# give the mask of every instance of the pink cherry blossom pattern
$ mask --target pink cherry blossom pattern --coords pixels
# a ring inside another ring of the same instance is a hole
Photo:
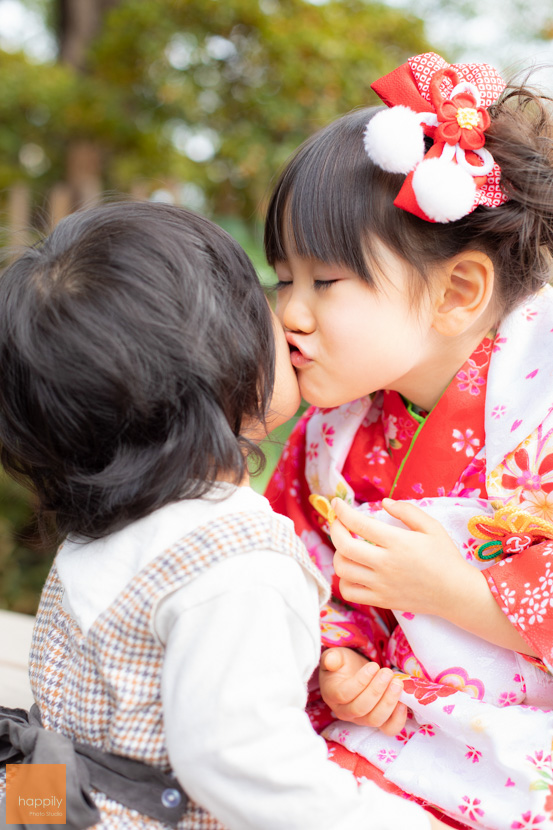
[[[477,798],[472,799],[468,796],[464,795],[462,799],[464,803],[459,806],[458,810],[471,821],[476,821],[484,815],[485,811],[477,805],[481,805],[481,800]]]
[[[411,739],[414,734],[416,734],[416,730],[408,730],[405,726],[395,737],[397,741],[405,744]]]
[[[318,456],[318,452],[319,444],[316,442],[311,442],[309,446],[306,451],[306,455],[309,460],[315,460]]]
[[[333,426],[325,422],[322,425],[322,436],[325,443],[329,446],[333,446],[335,431]]]
[[[505,707],[515,705],[520,701],[520,697],[516,692],[511,691],[509,692],[504,692],[499,695],[498,702],[499,707]]]
[[[542,815],[533,815],[531,811],[526,811],[521,817],[519,821],[514,821],[511,825],[511,830],[532,830],[545,820],[546,817]]]
[[[337,741],[341,744],[344,744],[347,738],[350,734],[350,731],[346,729],[342,729],[344,730],[341,730],[337,737]]]
[[[475,558],[475,553],[476,549],[479,545],[478,541],[471,536],[467,541],[463,543],[461,550],[464,556],[467,561],[473,561]]]
[[[466,758],[472,761],[472,763],[478,763],[482,756],[482,752],[471,746],[467,746],[468,752],[464,754]]]
[[[412,438],[415,431],[415,423],[408,418],[400,417],[398,421],[398,432],[397,437],[402,443]]]
[[[464,433],[458,429],[454,429],[452,433],[454,439],[456,439],[452,445],[452,448],[457,452],[465,452],[466,456],[470,458],[474,456],[476,450],[480,445],[480,439],[474,436],[474,430],[470,428],[467,428]]]
[[[392,750],[386,749],[381,749],[378,753],[378,758],[382,763],[388,764],[394,761],[397,757],[397,753]]]
[[[480,387],[486,384],[485,379],[481,376],[479,368],[473,363],[475,362],[469,359],[469,367],[467,371],[463,370],[459,371],[456,376],[458,383],[458,387],[460,391],[468,391],[471,395],[476,396],[480,394]]]
[[[365,456],[370,464],[378,464],[382,465],[387,461],[389,457],[387,451],[381,447],[375,445]]]
[[[551,755],[541,750],[534,752],[533,756],[527,755],[526,758],[528,761],[539,769],[549,770],[551,766],[551,762],[552,760]]]

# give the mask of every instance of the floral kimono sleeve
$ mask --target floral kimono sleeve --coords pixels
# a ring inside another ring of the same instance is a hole
[[[516,554],[495,563],[484,572],[491,591],[501,608],[520,634],[533,648],[551,672],[553,665],[553,540],[545,538]],[[489,496],[493,502],[522,510],[544,523],[545,528],[549,527],[553,539],[553,417],[551,411],[541,425],[510,454],[503,461],[488,477]]]
[[[550,672],[553,668],[553,542],[548,541],[530,547],[515,556],[506,558],[484,572],[493,595],[503,611],[521,635],[537,653]]]

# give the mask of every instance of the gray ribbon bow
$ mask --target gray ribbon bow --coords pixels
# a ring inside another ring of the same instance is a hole
[[[186,810],[188,798],[173,775],[136,760],[105,752],[88,745],[74,742],[60,733],[42,728],[38,707],[34,704],[29,711],[0,707],[0,766],[9,763],[66,764],[66,830],[85,830],[100,821],[101,816],[90,794],[90,789],[95,788],[114,800],[147,816],[175,827]],[[17,827],[32,830],[56,830],[60,825],[44,824],[20,825],[6,824],[5,806],[0,812],[0,829]]]

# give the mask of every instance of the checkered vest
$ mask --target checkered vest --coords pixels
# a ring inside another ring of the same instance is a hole
[[[237,555],[263,549],[292,556],[316,581],[323,602],[328,596],[327,584],[293,531],[290,523],[275,514],[261,511],[226,516],[194,530],[155,558],[136,574],[117,598],[95,621],[85,637],[75,620],[62,608],[63,589],[54,563],[43,590],[37,615],[30,655],[30,673],[31,685],[45,728],[54,729],[77,741],[144,762],[168,771],[170,766],[165,743],[161,697],[161,678],[164,650],[152,631],[155,609],[163,598],[186,584],[216,563]],[[103,814],[102,826],[142,826],[144,818],[98,794],[94,796]],[[194,803],[179,825],[179,829],[222,828],[221,824]],[[158,823],[148,819],[145,827],[154,828]]]

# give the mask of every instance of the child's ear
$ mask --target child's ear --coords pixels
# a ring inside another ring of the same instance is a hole
[[[486,313],[490,311],[494,285],[494,269],[492,261],[485,253],[478,251],[466,251],[461,255],[449,260],[443,273],[440,288],[436,298],[433,327],[437,332],[446,336],[453,336],[464,333]]]

